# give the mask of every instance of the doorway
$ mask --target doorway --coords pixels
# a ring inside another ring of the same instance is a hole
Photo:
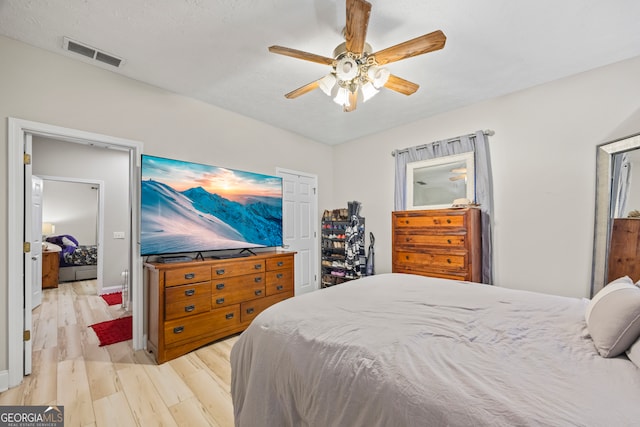
[[[66,267],[66,270],[61,270],[59,276],[61,281],[67,281],[96,279],[96,290],[98,294],[108,293],[109,290],[103,291],[104,241],[103,231],[104,217],[104,181],[96,179],[53,176],[38,174],[43,180],[43,224],[52,232],[46,237],[59,236],[70,236],[77,240],[79,245],[90,250],[96,249],[97,257],[97,265],[84,265],[77,267]],[[38,164],[38,152],[34,157],[34,164]],[[44,235],[42,240],[47,240]],[[86,258],[91,259],[92,255]]]
[[[7,244],[8,266],[8,387],[14,387],[21,382],[23,376],[31,371],[30,347],[31,313],[31,294],[32,272],[28,269],[26,259],[31,257],[28,242],[33,241],[31,227],[26,223],[31,217],[29,209],[25,209],[25,196],[30,196],[30,188],[25,188],[25,182],[31,182],[31,137],[38,136],[85,145],[90,145],[128,151],[129,155],[129,180],[132,184],[128,196],[128,208],[130,215],[128,227],[130,236],[138,236],[139,212],[139,185],[138,181],[142,143],[135,141],[13,118],[8,118],[8,239]],[[131,286],[131,305],[133,312],[133,350],[142,349],[145,341],[143,326],[143,306],[142,267],[137,238],[131,238],[130,247],[129,274]]]

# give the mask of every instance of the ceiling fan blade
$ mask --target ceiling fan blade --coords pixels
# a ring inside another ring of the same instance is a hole
[[[285,93],[285,97],[289,99],[293,99],[312,91],[319,87],[319,80],[316,80],[292,91],[286,94]]]
[[[378,64],[382,65],[441,49],[445,46],[446,37],[442,31],[439,30],[413,39],[382,50],[373,54]]]
[[[418,84],[409,81],[401,78],[394,75],[390,75],[387,81],[384,85],[384,87],[390,89],[408,96],[414,93],[418,90],[419,86]]]
[[[357,106],[357,92],[349,92],[349,106],[344,106],[343,110],[345,111],[343,112],[350,112],[355,110]]]
[[[363,51],[364,47],[371,9],[371,4],[364,0],[346,0],[346,24],[345,31],[346,47],[347,51],[360,55]]]
[[[310,53],[298,50],[280,46],[270,46],[268,49],[270,52],[304,60],[322,64],[332,66],[334,59]]]

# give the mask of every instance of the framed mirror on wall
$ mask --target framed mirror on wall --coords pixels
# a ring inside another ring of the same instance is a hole
[[[406,177],[406,210],[450,208],[456,199],[467,199],[471,203],[475,203],[475,164],[473,151],[460,154],[413,162],[407,164]]]
[[[629,211],[637,209],[635,194],[639,192],[640,188],[636,188],[632,176],[625,176],[624,170],[625,164],[630,164],[628,159],[634,159],[640,152],[640,134],[603,144],[597,147],[596,162],[596,198],[594,232],[594,243],[592,267],[591,297],[601,290],[609,281],[609,266],[611,250],[611,241],[613,226],[616,218],[623,218],[627,216]],[[635,174],[640,174],[640,169],[636,169]]]

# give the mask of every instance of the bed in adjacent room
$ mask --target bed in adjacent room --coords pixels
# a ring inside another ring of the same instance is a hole
[[[587,426],[634,425],[640,420],[640,369],[628,358],[640,363],[640,344],[632,345],[640,334],[640,290],[627,277],[620,290],[589,300],[548,295],[477,284],[393,273],[372,276],[283,301],[260,314],[234,345],[231,353],[232,375],[231,387],[236,426],[380,426],[577,425]],[[588,327],[585,318],[587,311],[590,316]]]
[[[50,236],[45,239],[47,244],[56,246],[59,253],[59,282],[65,282],[95,279],[97,276],[97,245],[81,245],[73,235],[66,235]]]

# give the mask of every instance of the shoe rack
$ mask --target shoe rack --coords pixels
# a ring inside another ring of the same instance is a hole
[[[321,271],[321,287],[324,288],[336,285],[351,280],[357,279],[364,275],[366,261],[364,240],[365,232],[365,220],[357,214],[357,210],[350,205],[350,209],[344,209],[325,210],[322,220],[321,241],[322,248]]]

